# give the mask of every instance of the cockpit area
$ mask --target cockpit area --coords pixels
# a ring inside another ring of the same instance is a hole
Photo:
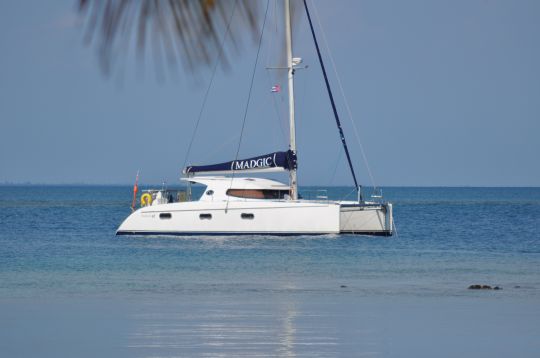
[[[149,190],[143,190],[141,195],[140,200],[141,207],[156,205],[168,204],[171,203],[184,202],[188,201],[188,194],[186,190],[156,189],[151,189]]]
[[[279,182],[267,179],[259,178],[239,178],[217,177],[199,177],[186,179],[193,183],[201,184],[207,186],[199,201],[206,201],[227,200],[231,201],[246,200],[285,200],[289,199],[289,186]]]

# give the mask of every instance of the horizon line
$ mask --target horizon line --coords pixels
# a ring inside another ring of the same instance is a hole
[[[434,184],[432,185],[380,185],[374,188],[451,188],[540,188],[540,185],[509,185],[505,184],[491,185],[454,184],[449,185]],[[133,183],[80,183],[76,182],[70,183],[45,183],[23,182],[9,182],[0,182],[0,187],[15,186],[70,186],[74,187],[79,186],[87,186],[104,187],[109,186],[114,187],[133,186]],[[311,184],[307,185],[298,185],[301,187],[354,187],[353,185],[332,185]],[[139,184],[140,187],[154,186],[158,187],[162,187],[164,183],[150,183],[148,184]],[[176,183],[172,184],[168,184],[165,186],[169,187],[184,186],[180,183]],[[363,188],[373,188],[374,186],[369,185],[364,185]]]

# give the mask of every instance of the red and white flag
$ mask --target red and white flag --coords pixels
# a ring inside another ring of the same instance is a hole
[[[272,85],[271,92],[276,93],[280,92],[281,90],[281,86],[278,84],[277,84],[273,86]]]

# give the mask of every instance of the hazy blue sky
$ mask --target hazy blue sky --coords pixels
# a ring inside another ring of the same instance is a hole
[[[457,0],[451,1],[318,1],[317,6],[376,181],[380,185],[540,185],[540,1]],[[198,78],[180,73],[159,84],[150,62],[143,72],[129,63],[122,79],[118,74],[108,80],[101,74],[95,49],[83,46],[81,26],[75,12],[75,0],[55,1],[0,1],[0,182],[71,183],[131,183],[138,168],[143,182],[177,181],[210,72],[202,69]],[[302,56],[309,69],[297,73],[298,140],[300,164],[299,181],[301,185],[351,184],[346,166],[305,19],[303,14],[295,30],[295,56]],[[256,46],[248,40],[230,72],[218,72],[189,161],[198,164],[234,159]],[[272,100],[273,95],[284,112],[281,96],[269,93],[274,80],[265,75],[270,40],[265,39],[240,155],[250,156],[287,148]],[[338,102],[360,181],[371,184],[340,97]]]

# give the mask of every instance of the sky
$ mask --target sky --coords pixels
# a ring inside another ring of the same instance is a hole
[[[369,176],[326,50],[324,54],[357,175],[363,185],[389,186],[540,186],[540,1],[459,0],[362,1],[315,1],[315,5],[373,176]],[[87,184],[130,184],[140,169],[142,183],[177,183],[183,164],[210,164],[234,159],[237,150],[258,42],[244,40],[238,55],[232,57],[231,70],[218,69],[189,156],[187,150],[212,71],[203,67],[194,75],[180,70],[168,70],[164,80],[157,79],[151,59],[141,66],[128,59],[124,67],[107,78],[100,69],[96,47],[83,44],[83,24],[76,11],[76,0],[54,1],[0,1],[0,183]],[[294,56],[302,57],[308,67],[295,75],[299,185],[352,185],[304,13],[297,15],[294,31]],[[264,68],[272,64],[275,39],[275,14],[270,10],[239,151],[241,158],[287,149],[286,82],[275,71]],[[269,89],[279,83],[284,89],[276,94]]]

